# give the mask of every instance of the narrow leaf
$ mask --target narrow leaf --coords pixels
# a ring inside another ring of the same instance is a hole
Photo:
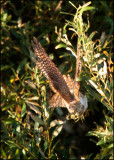
[[[56,46],[55,49],[64,48],[66,48],[68,46],[64,44],[60,44]]]
[[[30,115],[33,120],[38,123],[42,125],[44,125],[44,123],[41,118],[40,118],[37,116]]]
[[[24,103],[22,107],[21,116],[21,118],[24,117],[24,116],[26,112],[26,104]]]

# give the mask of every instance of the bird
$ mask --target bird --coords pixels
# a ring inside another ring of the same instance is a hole
[[[87,97],[82,94],[79,90],[78,83],[74,80],[71,79],[70,75],[62,75],[56,66],[51,60],[48,56],[41,44],[42,43],[38,42],[36,38],[34,36],[33,39],[31,42],[33,50],[37,58],[36,60],[33,56],[32,59],[39,69],[50,82],[50,86],[52,90],[55,94],[48,100],[49,106],[50,108],[61,107],[67,108],[70,115],[74,116],[77,115],[78,117],[84,113],[88,106],[87,101]]]

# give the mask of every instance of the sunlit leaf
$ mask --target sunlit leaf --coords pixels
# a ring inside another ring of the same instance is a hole
[[[31,82],[26,80],[25,83],[27,83],[31,88],[36,89],[36,85]]]
[[[113,142],[112,144],[109,145],[108,148],[113,148],[114,146]]]
[[[76,9],[77,9],[75,5],[70,1],[68,2]]]
[[[68,46],[64,44],[60,44],[56,46],[55,49],[64,48],[66,48]]]
[[[59,120],[55,120],[50,123],[50,127],[54,127],[56,125],[63,125],[66,121]]]
[[[34,105],[39,107],[39,104],[35,102],[29,101],[27,99],[26,103]]]
[[[33,97],[29,97],[28,99],[29,101],[32,100],[38,100],[40,98],[36,96]]]
[[[52,135],[53,138],[58,136],[61,131],[63,127],[63,125],[60,125],[56,127],[53,132]]]
[[[38,106],[37,108],[34,104],[33,106],[33,102],[31,105],[31,103],[29,104],[28,102],[27,104],[30,108],[31,109],[37,113],[37,114],[41,115],[42,114],[38,108]]]
[[[42,125],[44,125],[44,123],[41,118],[40,118],[37,116],[30,115],[33,120],[38,123]]]
[[[21,118],[25,116],[24,115],[26,114],[26,104],[24,103],[22,107],[21,116]]]
[[[98,31],[95,31],[91,33],[88,39],[88,42],[91,41],[94,36],[97,32]]]
[[[91,3],[91,1],[90,1],[86,3],[82,6],[80,7],[83,8],[84,8],[90,5]]]
[[[5,160],[6,158],[7,160],[7,154],[5,153],[7,153],[3,148],[2,146],[1,148],[1,154]]]
[[[103,139],[102,139],[95,145],[103,145],[105,143]]]
[[[90,93],[92,95],[99,101],[102,102],[102,103],[106,108],[112,112],[113,110],[109,104],[104,101],[101,101],[102,97],[101,95],[97,93],[88,85],[84,84],[87,89]]]
[[[35,121],[34,128],[34,130],[38,131],[39,123]]]
[[[92,10],[96,8],[92,6],[90,6],[82,8],[79,12],[81,14],[85,11]]]

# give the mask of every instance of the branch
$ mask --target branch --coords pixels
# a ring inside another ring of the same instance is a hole
[[[79,101],[79,96],[80,82],[75,80],[79,77],[81,71],[82,65],[80,66],[81,63],[80,58],[81,57],[80,50],[80,46],[81,45],[77,44],[77,54],[76,58],[77,56],[76,61],[76,70],[74,82],[75,87],[74,85],[75,89],[75,94],[78,101]]]
[[[61,8],[61,4],[64,2],[61,0],[60,0],[58,4],[55,9],[55,12]]]

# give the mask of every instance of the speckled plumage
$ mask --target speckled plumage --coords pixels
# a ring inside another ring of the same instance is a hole
[[[55,65],[50,59],[45,51],[41,45],[34,36],[32,43],[32,45],[34,52],[36,55],[38,59],[36,60],[33,58],[34,61],[44,75],[50,82],[53,90],[54,90],[55,94],[50,100],[49,98],[49,106],[52,107],[66,107],[69,111],[70,113],[79,112],[80,108],[80,106],[82,107],[81,103],[79,102],[79,98],[76,97],[76,92],[79,92],[74,84],[75,84],[73,80],[72,80],[69,75],[68,77],[64,75],[63,77],[62,75],[59,71]]]

